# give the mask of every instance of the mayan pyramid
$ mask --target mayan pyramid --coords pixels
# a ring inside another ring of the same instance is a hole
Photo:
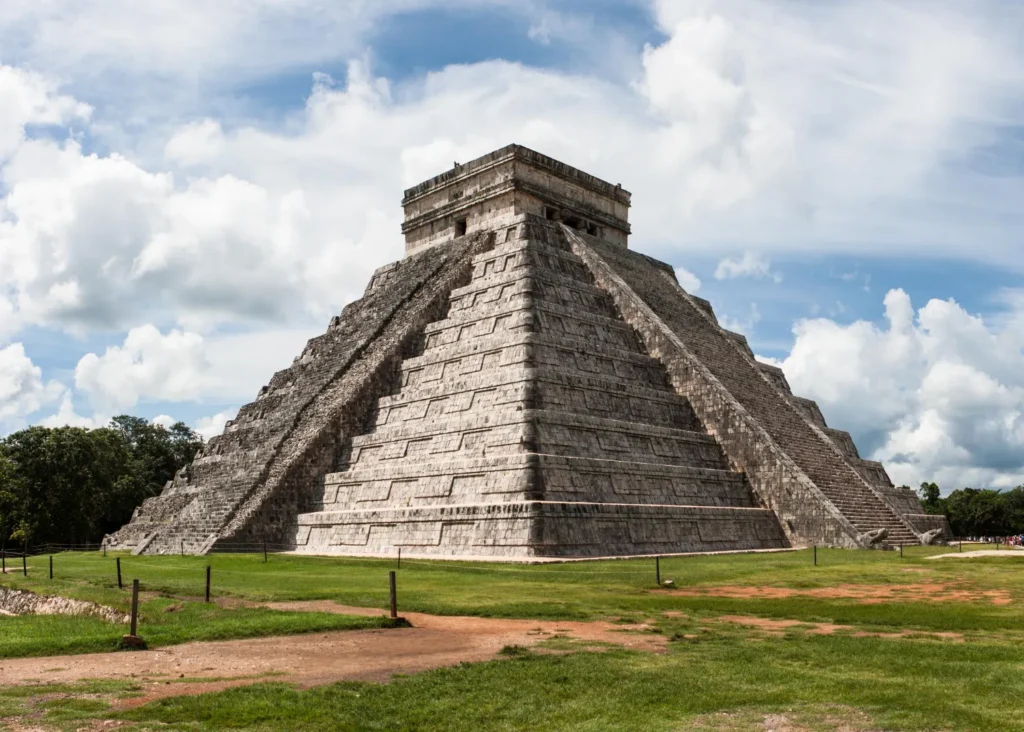
[[[893,486],[880,463],[861,459],[848,433],[828,427],[814,402],[794,396],[780,370],[756,361],[744,337],[720,327],[709,303],[680,289],[670,266],[627,249],[629,192],[526,148],[514,144],[452,169],[404,192],[406,258],[376,271],[362,299],[352,303],[247,405],[163,491],[137,509],[130,523],[106,539],[108,546],[148,553],[228,551],[265,542],[313,554],[426,556],[517,559],[640,555],[817,545],[855,548],[935,541],[948,531],[943,518],[926,515],[914,492]]]

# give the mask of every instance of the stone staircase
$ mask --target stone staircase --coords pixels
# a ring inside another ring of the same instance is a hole
[[[591,237],[569,233],[603,261],[684,345],[689,352],[770,436],[774,442],[860,534],[885,528],[888,543],[920,543],[920,539],[905,519],[892,510],[860,474],[846,461],[839,448],[796,407],[770,378],[764,376],[749,350],[731,334],[720,327],[706,302],[698,302],[683,291],[661,264],[629,251],[603,246]]]
[[[362,298],[348,305],[323,334],[311,339],[291,366],[275,374],[254,401],[242,407],[222,434],[210,440],[202,454],[157,497],[148,502],[127,525],[105,539],[107,546],[148,554],[205,553],[216,543],[284,542],[283,528],[293,526],[299,501],[307,498],[310,476],[321,476],[333,467],[342,433],[366,422],[367,392],[375,396],[385,390],[405,349],[447,302],[448,293],[468,276],[471,256],[492,246],[493,237],[485,234],[464,237],[439,251],[426,252],[377,269]]]
[[[525,217],[494,249],[475,258],[472,282],[452,292],[447,316],[425,327],[423,352],[403,361],[400,392],[379,399],[367,433],[354,437],[340,455],[337,472],[326,477],[322,494],[299,517],[295,541],[301,552],[390,554],[398,545],[425,556],[467,551],[480,556],[513,552],[537,556],[589,556],[693,550],[781,547],[786,542],[773,514],[757,504],[742,474],[731,469],[717,441],[703,430],[686,400],[673,390],[661,365],[647,354],[608,296],[595,287],[587,269],[568,248],[556,225]]]

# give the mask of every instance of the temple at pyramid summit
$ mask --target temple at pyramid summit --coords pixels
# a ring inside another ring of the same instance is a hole
[[[722,328],[708,302],[681,289],[670,266],[628,249],[630,192],[522,146],[512,145],[453,168],[404,192],[406,257],[376,270],[361,299],[352,303],[254,398],[159,495],[143,502],[127,525],[105,539],[106,546],[144,554],[225,552],[266,542],[302,553],[329,555],[413,556],[526,561],[818,546],[865,548],[938,542],[950,536],[944,517],[927,515],[913,491],[894,487],[880,463],[862,459],[848,433],[828,426],[816,404],[793,394],[781,370],[757,361],[743,336]]]

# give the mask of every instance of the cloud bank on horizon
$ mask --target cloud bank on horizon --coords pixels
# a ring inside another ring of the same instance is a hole
[[[449,167],[515,140],[631,189],[634,247],[672,263],[683,286],[711,299],[727,324],[746,333],[759,354],[782,365],[796,391],[818,401],[831,424],[850,430],[865,454],[884,461],[897,482],[937,481],[945,488],[1024,483],[1024,257],[1021,253],[1024,181],[1024,53],[1013,34],[1024,11],[1000,2],[847,0],[823,5],[760,0],[484,1],[391,0],[377,3],[262,0],[250,3],[12,2],[0,6],[0,383],[0,435],[31,423],[97,425],[126,410],[157,420],[185,419],[210,436],[349,301],[359,296],[373,268],[402,256],[400,190]],[[462,56],[434,53],[442,45]]]

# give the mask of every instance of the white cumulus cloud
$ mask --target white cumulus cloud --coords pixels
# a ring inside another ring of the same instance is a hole
[[[746,252],[740,257],[724,258],[718,264],[715,271],[715,279],[723,280],[747,277],[758,279],[770,278],[777,283],[782,281],[781,274],[772,270],[770,261],[762,255],[754,252]]]
[[[223,433],[225,427],[228,420],[233,419],[238,410],[231,410],[220,412],[211,416],[198,419],[192,428],[202,436],[204,440],[208,440]]]
[[[88,416],[82,415],[77,413],[74,405],[73,396],[69,389],[62,395],[58,411],[39,421],[40,426],[53,428],[67,426],[90,429],[107,426],[110,422],[111,416],[97,412]]]
[[[27,325],[82,333],[109,328],[123,333],[152,322],[173,333],[202,335],[209,362],[202,387],[150,376],[161,355],[116,345],[114,354],[85,357],[80,391],[100,410],[152,398],[199,399],[221,389],[234,400],[255,394],[219,376],[213,345],[243,332],[234,361],[272,365],[259,345],[259,331],[296,331],[326,320],[362,292],[372,268],[402,256],[400,189],[514,140],[632,189],[633,247],[671,261],[680,251],[749,252],[719,264],[723,277],[780,277],[767,262],[793,250],[864,255],[941,256],[1019,266],[1020,170],[997,167],[1009,120],[1020,119],[1024,53],[1013,32],[1024,11],[1007,3],[936,0],[926,6],[873,0],[826,3],[655,0],[651,6],[663,37],[642,50],[618,48],[631,80],[575,64],[570,71],[499,61],[458,65],[395,79],[379,78],[366,61],[353,62],[339,82],[317,73],[304,107],[268,114],[230,96],[260,78],[279,79],[300,69],[335,68],[366,47],[361,38],[383,14],[439,5],[429,0],[362,4],[263,0],[247,5],[187,1],[183,4],[35,2],[0,3],[0,44],[38,71],[0,65],[0,338],[15,338]],[[586,24],[537,13],[536,37],[584,44]],[[194,94],[199,75],[213,100],[202,114],[167,121],[153,110]],[[940,421],[923,421],[893,446],[923,450]],[[108,85],[127,67],[137,76],[135,108]],[[268,378],[250,364],[244,382],[258,385]],[[544,2],[508,3],[517,12],[534,13]],[[992,375],[1004,395],[1012,399],[1012,380]],[[753,311],[735,325],[753,327],[759,315]],[[123,391],[107,374],[128,373]],[[876,449],[896,433],[894,427],[875,441]],[[932,382],[951,379],[939,368]]]
[[[753,335],[755,328],[762,318],[759,307],[755,303],[751,303],[747,314],[738,318],[725,313],[719,314],[719,321],[721,326],[727,330],[741,334],[748,337]]]
[[[154,417],[151,421],[152,424],[163,427],[166,429],[174,425],[178,421],[166,414],[161,414]]]
[[[67,124],[75,120],[87,120],[92,112],[91,107],[59,92],[57,85],[45,75],[16,67],[0,65],[0,155],[0,163],[25,141],[27,125],[58,125]]]
[[[84,393],[98,410],[109,412],[130,408],[142,400],[177,401],[197,399],[211,384],[208,374],[209,365],[205,355],[203,338],[198,334],[174,330],[164,335],[154,326],[147,325],[130,330],[122,346],[108,347],[102,356],[92,353],[83,356],[75,368],[75,387]]]
[[[694,294],[698,292],[701,286],[701,281],[699,277],[685,268],[680,266],[675,268],[675,272],[676,278],[680,286],[689,293]]]
[[[24,418],[55,402],[65,391],[65,387],[55,381],[44,382],[41,369],[33,363],[26,353],[22,343],[14,343],[0,350],[0,425],[7,423],[19,426]]]
[[[864,456],[883,461],[895,482],[915,485],[924,480],[935,480],[946,490],[964,487],[1005,487],[1024,483],[1024,328],[999,326],[965,310],[954,301],[934,299],[915,311],[907,293],[894,289],[885,296],[885,327],[864,321],[842,324],[826,319],[803,320],[795,326],[796,341],[790,355],[780,363],[795,393],[817,400],[831,426],[852,431]],[[1013,323],[1022,322],[1024,309],[1009,312],[1001,319]]]
[[[397,83],[375,76],[365,62],[352,62],[342,84],[318,73],[306,104],[280,125],[243,120],[197,119],[142,144],[107,122],[89,128],[128,148],[123,154],[88,154],[75,140],[22,140],[24,122],[17,122],[16,148],[0,172],[6,194],[0,202],[0,298],[20,323],[68,328],[123,327],[159,320],[201,330],[238,322],[294,322],[301,317],[327,318],[360,292],[372,267],[401,256],[399,193],[402,188],[509,142],[522,142],[634,190],[634,246],[665,257],[686,246],[707,249],[748,241],[756,252],[787,250],[941,253],[990,261],[1008,261],[1018,243],[1007,234],[1019,212],[1001,202],[1015,200],[1019,178],[960,165],[970,154],[990,149],[1016,103],[1009,82],[1024,71],[1024,54],[983,11],[965,23],[956,4],[940,2],[920,11],[858,0],[808,12],[805,7],[709,2],[657,3],[656,17],[667,38],[638,54],[635,83],[498,61],[447,67]],[[750,252],[720,265],[719,275],[780,277],[764,265],[767,256]],[[82,114],[81,104],[50,85],[41,92],[47,118],[66,120]],[[217,20],[224,9],[195,8],[196,17]],[[77,17],[92,28],[97,12],[80,10]],[[192,40],[209,50],[207,33],[214,22]],[[261,6],[252,13],[274,18],[279,9]],[[934,206],[940,200],[963,201],[965,206]]]

